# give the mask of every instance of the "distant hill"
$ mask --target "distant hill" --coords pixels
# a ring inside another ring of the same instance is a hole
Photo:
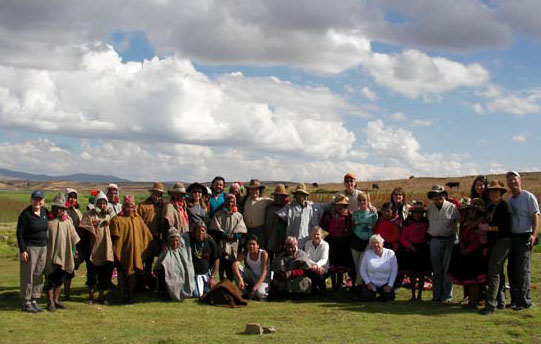
[[[124,179],[109,175],[100,175],[81,173],[59,176],[53,176],[42,174],[35,174],[16,171],[5,169],[0,168],[0,179],[14,179],[18,180],[39,181],[65,181],[88,182],[108,183],[112,182],[117,183],[126,182],[130,182],[130,180]]]

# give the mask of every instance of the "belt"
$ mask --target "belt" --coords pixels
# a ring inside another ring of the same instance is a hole
[[[453,238],[455,237],[454,233],[453,235],[447,236],[431,236],[431,238],[436,239],[448,239]]]

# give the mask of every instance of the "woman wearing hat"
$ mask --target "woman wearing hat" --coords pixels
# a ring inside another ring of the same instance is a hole
[[[266,208],[265,223],[265,236],[267,247],[267,251],[269,255],[269,260],[271,263],[275,256],[283,250],[283,247],[286,236],[286,223],[274,214],[281,209],[287,204],[289,203],[289,198],[284,184],[278,184],[272,194],[273,196],[273,202]]]
[[[503,183],[497,180],[493,180],[488,184],[487,189],[490,200],[486,215],[487,223],[479,227],[487,233],[488,259],[488,275],[485,307],[480,314],[488,314],[493,313],[497,308],[502,310],[505,306],[505,286],[501,279],[501,273],[509,254],[511,246],[512,212],[510,207],[506,200],[502,198],[503,194],[507,191]]]
[[[189,222],[190,232],[194,230],[195,225],[202,223],[207,226],[210,221],[206,204],[204,198],[207,194],[207,190],[205,186],[199,183],[195,182],[195,183],[190,184],[187,190],[189,198],[188,197],[186,209],[188,216]]]
[[[344,274],[347,273],[351,279],[351,283],[355,282],[356,273],[354,270],[354,265],[351,252],[350,239],[350,235],[352,227],[351,217],[351,213],[348,209],[349,203],[349,198],[341,194],[336,196],[333,201],[334,209],[326,212],[321,221],[320,226],[329,233],[325,239],[328,243],[330,248],[329,256],[330,266],[330,273],[333,290],[336,291],[341,287],[344,281]]]
[[[218,245],[220,253],[219,273],[221,281],[225,274],[229,280],[233,281],[234,277],[232,267],[233,262],[237,259],[242,240],[247,233],[247,229],[242,216],[236,207],[236,197],[232,194],[225,194],[225,200],[224,207],[216,212],[211,221],[210,229],[213,237]]]
[[[429,247],[427,241],[428,222],[425,216],[426,211],[422,202],[414,202],[408,217],[405,222],[401,233],[400,240],[401,245],[397,252],[397,257],[399,268],[399,273],[409,277],[412,294],[411,301],[422,300],[422,293],[426,276],[430,276],[431,270]],[[417,297],[415,294],[416,289],[418,289]]]
[[[265,218],[265,213],[266,209],[272,202],[271,198],[261,196],[265,187],[257,179],[253,179],[245,186],[249,192],[244,201],[243,216],[249,235],[257,235],[259,245],[264,249],[266,249],[266,244],[264,232]]]
[[[467,212],[461,225],[459,236],[459,243],[454,247],[449,268],[449,272],[452,277],[453,283],[463,285],[465,289],[468,289],[469,299],[467,307],[476,309],[479,298],[479,292],[482,286],[486,283],[487,275],[487,269],[486,258],[483,253],[484,249],[484,245],[480,226],[486,222],[485,217],[485,206],[482,199],[477,198],[472,200],[470,204],[466,200],[462,202],[460,210]]]
[[[53,201],[52,205],[52,210],[49,216],[50,220],[48,224],[48,238],[47,255],[45,272],[47,279],[44,290],[46,290],[48,299],[47,311],[55,311],[57,308],[62,309],[65,307],[59,300],[62,285],[69,274],[72,274],[75,268],[75,259],[77,255],[75,248],[80,239],[73,225],[66,212],[67,208],[63,194],[58,194]]]
[[[163,232],[172,227],[177,229],[182,233],[189,231],[189,219],[186,207],[186,197],[187,192],[182,182],[178,182],[167,192],[170,196],[169,202],[165,207],[163,211],[163,230],[162,237],[167,239],[167,232]]]
[[[65,204],[67,207],[66,213],[72,221],[75,228],[79,235],[81,234],[79,231],[79,224],[82,218],[82,214],[79,209],[78,198],[78,193],[76,189],[70,188],[66,188],[65,196],[66,200]],[[71,300],[70,296],[71,286],[71,281],[75,275],[74,271],[73,273],[67,276],[64,285],[64,296],[65,300]],[[82,262],[79,257],[76,261],[76,270]],[[79,250],[79,247],[76,248]]]
[[[111,284],[111,277],[114,259],[112,242],[109,224],[111,219],[107,205],[108,201],[106,196],[101,190],[95,198],[94,207],[84,215],[80,224],[81,232],[80,252],[86,262],[87,272],[87,280],[86,284],[89,290],[89,297],[88,304],[94,303],[94,291],[97,289],[99,293],[97,302],[106,303],[105,296],[105,291],[108,290]]]
[[[43,286],[43,280],[42,276],[45,266],[45,262],[47,251],[47,245],[48,215],[47,210],[43,207],[44,203],[44,192],[37,190],[31,193],[30,205],[23,210],[18,217],[16,234],[20,255],[20,294],[23,301],[22,311],[27,312],[35,313],[42,310],[38,303]]]

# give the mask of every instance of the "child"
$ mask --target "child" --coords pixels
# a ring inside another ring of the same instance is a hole
[[[379,234],[384,240],[384,247],[392,250],[396,252],[398,248],[400,241],[400,230],[398,226],[394,221],[395,217],[391,204],[387,202],[383,204],[381,211],[382,214],[382,218],[378,220],[375,226],[374,234]]]

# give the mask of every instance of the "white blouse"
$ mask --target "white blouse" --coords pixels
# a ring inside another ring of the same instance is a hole
[[[372,283],[378,288],[386,285],[393,286],[397,275],[398,266],[396,257],[394,251],[390,249],[383,248],[382,256],[378,256],[374,251],[370,249],[366,251],[361,264],[360,271],[361,276],[365,284]]]

